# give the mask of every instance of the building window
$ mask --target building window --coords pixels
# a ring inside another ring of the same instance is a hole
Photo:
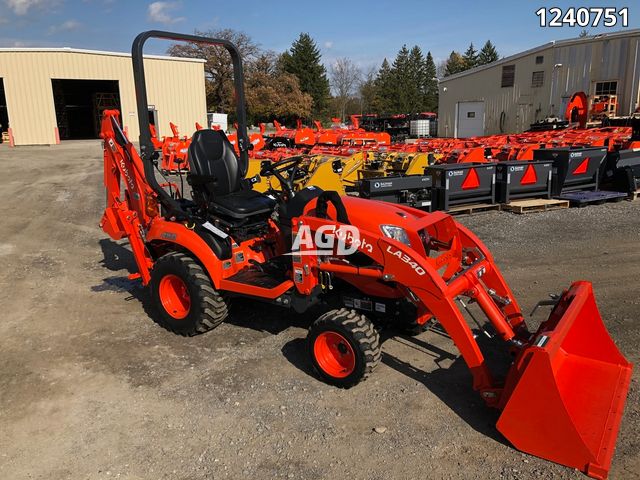
[[[615,95],[617,92],[617,81],[608,81],[606,82],[597,82],[595,86],[595,96],[606,95]]]
[[[467,118],[475,118],[475,112],[471,111],[469,112],[467,112]]]
[[[536,64],[543,64],[544,60],[544,56],[540,55],[538,56],[536,56],[535,61]]]
[[[502,74],[501,87],[513,87],[515,79],[515,65],[507,65],[502,67]]]
[[[532,82],[531,86],[535,88],[536,87],[542,87],[544,83],[544,71],[536,71],[532,73]]]

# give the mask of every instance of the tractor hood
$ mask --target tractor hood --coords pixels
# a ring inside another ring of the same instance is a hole
[[[391,225],[406,228],[406,224],[420,217],[411,213],[411,209],[405,209],[391,203],[348,196],[343,196],[342,200],[345,206],[350,223],[361,229],[369,231],[373,233],[380,233],[380,225]]]

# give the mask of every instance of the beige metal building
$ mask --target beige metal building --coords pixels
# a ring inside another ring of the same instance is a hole
[[[0,122],[3,131],[11,133],[14,145],[55,144],[68,139],[98,138],[101,110],[115,107],[122,112],[123,124],[131,139],[137,140],[139,134],[131,60],[130,54],[63,48],[12,48],[0,50]],[[205,90],[204,60],[154,56],[147,56],[145,62],[151,122],[156,124],[159,135],[171,135],[169,121],[178,125],[184,134],[192,134],[196,120],[205,126],[207,120]]]
[[[640,104],[640,29],[552,42],[500,60],[491,64],[479,67],[441,79],[439,83],[439,136],[464,138],[470,136],[520,132],[528,129],[531,124],[551,116],[563,118],[567,104],[573,93],[581,91],[586,93],[591,103],[597,97],[605,95],[616,101],[615,114],[626,115],[633,112]]]

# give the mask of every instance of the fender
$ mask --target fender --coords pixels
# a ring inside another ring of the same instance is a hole
[[[183,224],[172,222],[157,218],[152,223],[146,237],[147,242],[159,241],[177,245],[189,252],[203,265],[213,283],[216,288],[220,288],[220,282],[222,278],[222,266],[223,262],[218,259],[212,249],[203,238],[194,231],[188,228]]]

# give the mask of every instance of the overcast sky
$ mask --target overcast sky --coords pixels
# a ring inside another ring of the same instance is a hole
[[[574,37],[580,33],[581,27],[541,28],[535,12],[543,3],[517,0],[487,2],[459,0],[455,2],[398,0],[340,1],[217,0],[199,1],[175,0],[163,1],[110,0],[0,0],[0,47],[60,46],[117,51],[129,51],[132,39],[142,30],[161,29],[191,33],[195,29],[230,28],[247,32],[262,48],[284,51],[302,31],[310,33],[322,50],[324,62],[328,64],[337,57],[348,56],[364,68],[380,64],[384,57],[393,58],[402,44],[419,45],[425,52],[431,50],[437,61],[446,58],[452,49],[463,51],[471,41],[479,48],[488,38],[496,45],[501,56],[507,56],[552,40]],[[629,28],[640,28],[640,4],[636,2],[569,2],[555,1],[548,6],[629,6]],[[167,45],[160,43],[150,45],[150,53],[163,53]],[[589,28],[590,33],[621,30],[601,28]]]

